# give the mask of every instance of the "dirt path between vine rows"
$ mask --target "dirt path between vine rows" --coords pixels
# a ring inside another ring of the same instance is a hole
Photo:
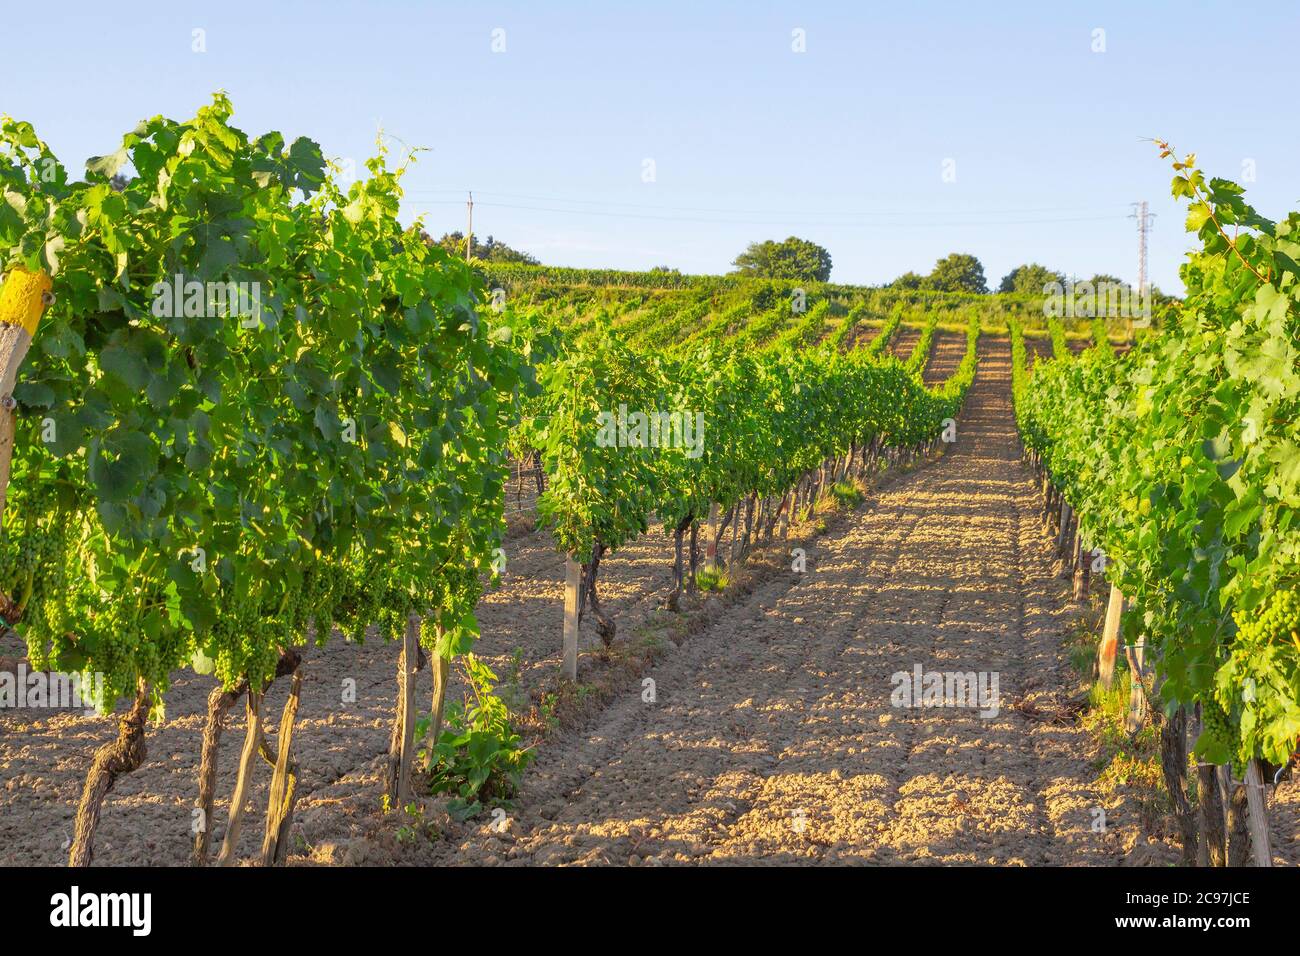
[[[936,330],[932,340],[931,351],[923,372],[923,380],[926,386],[932,388],[939,386],[956,372],[966,351],[968,337],[963,333],[941,330]]]
[[[922,329],[918,326],[911,326],[904,324],[900,324],[887,346],[890,352],[901,361],[907,361],[920,338]]]
[[[443,849],[442,863],[772,863],[813,862],[1067,864],[1112,862],[1118,844],[1091,830],[1092,811],[1105,802],[1094,786],[1085,730],[1028,720],[1009,705],[1019,697],[1042,698],[1063,684],[1064,581],[1053,577],[1028,473],[1021,464],[1009,406],[1009,350],[1004,339],[987,345],[954,446],[946,457],[882,491],[843,533],[823,539],[810,553],[807,571],[771,581],[652,672],[654,700],[634,686],[590,730],[547,748],[526,780],[517,814],[504,834],[485,826]],[[994,717],[966,707],[907,708],[892,705],[893,676],[917,668],[997,676],[1000,708]]]
[[[1069,615],[1067,583],[1053,575],[1050,546],[1040,526],[1031,476],[1021,463],[1009,403],[1009,345],[1004,338],[986,341],[956,445],[946,457],[884,489],[846,528],[811,547],[807,570],[769,581],[649,673],[654,685],[632,686],[591,727],[547,746],[527,778],[516,808],[435,845],[431,862],[466,864],[900,863],[1062,865],[1170,862],[1173,848],[1153,842],[1133,853],[1139,825],[1098,790],[1089,733],[1076,724],[1030,720],[1011,706],[1022,699],[1048,710],[1077,685],[1061,647]],[[891,704],[892,675],[931,671],[997,674],[1000,706],[996,715],[962,707],[908,708]],[[1109,811],[1105,832],[1094,832],[1099,807]]]

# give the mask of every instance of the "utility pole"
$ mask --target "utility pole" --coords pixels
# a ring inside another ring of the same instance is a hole
[[[1139,254],[1137,292],[1138,302],[1144,313],[1143,322],[1134,324],[1144,327],[1150,324],[1148,283],[1147,279],[1148,237],[1151,219],[1155,216],[1148,211],[1148,201],[1133,203],[1134,211],[1129,217],[1137,220],[1139,239]]]
[[[1134,211],[1129,217],[1137,220],[1139,239],[1139,257],[1137,290],[1140,296],[1146,293],[1147,285],[1148,234],[1150,227],[1150,221],[1155,215],[1148,212],[1148,201],[1142,201],[1137,203],[1133,203]]]
[[[473,220],[472,215],[473,205],[472,190],[468,194],[467,208],[468,222],[466,238],[466,259],[468,260],[472,257],[473,239]]]

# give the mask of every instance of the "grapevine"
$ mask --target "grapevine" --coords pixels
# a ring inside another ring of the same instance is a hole
[[[1132,602],[1123,623],[1129,643],[1142,634],[1156,649],[1163,698],[1189,707],[1199,702],[1209,719],[1201,756],[1240,767],[1250,758],[1287,763],[1300,737],[1300,644],[1290,637],[1296,623],[1293,570],[1300,559],[1293,517],[1300,500],[1298,331],[1300,324],[1300,285],[1295,274],[1300,212],[1277,224],[1257,215],[1230,181],[1205,178],[1190,158],[1175,163],[1174,194],[1191,201],[1188,226],[1204,245],[1182,268],[1189,299],[1168,313],[1161,334],[1145,336],[1122,358],[1098,347],[1063,362],[1057,325],[1052,329],[1058,357],[1024,371],[1023,335],[1014,323],[1016,417],[1027,448],[1039,456],[1052,481],[1079,516],[1082,537],[1102,547],[1109,558],[1108,576]],[[1220,227],[1225,221],[1250,231],[1234,242]]]

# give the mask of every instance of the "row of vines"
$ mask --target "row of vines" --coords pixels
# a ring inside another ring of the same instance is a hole
[[[929,341],[905,363],[878,355],[887,335],[877,336],[875,347],[841,353],[831,344],[817,349],[746,349],[743,342],[701,345],[680,355],[630,350],[608,329],[579,341],[560,336],[551,359],[539,367],[540,393],[528,402],[512,448],[518,457],[538,457],[547,478],[538,506],[542,520],[553,529],[558,546],[584,566],[583,603],[601,618],[595,582],[601,556],[646,531],[655,518],[674,536],[677,552],[673,606],[694,580],[701,523],[708,520],[711,553],[730,524],[743,522],[746,543],[757,526],[770,535],[774,523],[812,500],[833,481],[874,468],[888,456],[915,451],[937,439],[946,421],[955,418],[974,375],[979,322],[971,317],[965,355],[956,372],[936,390],[921,383]],[[683,570],[683,541],[689,535],[689,574]],[[601,619],[601,635],[612,640],[613,625]]]
[[[217,675],[224,689],[210,700],[194,858],[206,860],[216,753],[225,712],[244,691],[248,697],[248,734],[221,859],[229,863],[243,810],[242,793],[258,751],[276,766],[276,792],[292,793],[289,755],[268,754],[261,730],[261,696],[269,681],[296,669],[294,647],[340,630],[360,637],[372,626],[389,637],[419,629],[426,649],[443,658],[467,651],[475,636],[473,611],[499,537],[507,437],[531,373],[505,327],[482,319],[474,277],[465,264],[431,247],[397,221],[401,168],[391,170],[381,149],[362,180],[344,186],[308,139],[286,144],[276,132],[252,140],[229,123],[231,105],[221,96],[185,124],[155,117],[129,133],[116,153],[89,161],[85,179],[74,182],[29,124],[5,119],[0,130],[0,249],[7,271],[4,294],[17,299],[24,276],[51,276],[51,301],[13,392],[17,423],[0,558],[0,614],[24,639],[33,667],[102,677],[102,709],[133,699],[119,738],[94,761],[77,817],[70,862],[88,864],[100,805],[115,777],[145,759],[144,718],[161,710],[171,673],[185,667]],[[264,857],[277,857],[290,803],[269,812]]]
[[[1119,640],[1154,657],[1155,718],[1160,719],[1164,775],[1180,825],[1186,862],[1243,863],[1252,844],[1257,862],[1268,865],[1267,830],[1257,824],[1246,839],[1248,816],[1261,816],[1266,789],[1295,758],[1300,732],[1300,398],[1300,213],[1276,223],[1257,215],[1233,182],[1205,178],[1191,157],[1174,163],[1173,193],[1189,201],[1188,227],[1203,243],[1182,268],[1187,300],[1166,318],[1162,335],[1142,337],[1132,351],[1118,357],[1099,329],[1095,346],[1073,359],[1054,327],[1055,357],[1026,372],[1023,331],[1013,323],[1016,415],[1028,455],[1037,463],[1066,523],[1073,519],[1083,546],[1104,551],[1108,578],[1125,603]],[[1200,726],[1195,740],[1196,786],[1187,785],[1187,726]]]
[[[0,410],[13,438],[9,480],[0,473],[0,620],[22,638],[33,668],[98,676],[102,712],[128,701],[117,739],[95,754],[78,811],[69,862],[88,865],[101,806],[115,779],[146,759],[146,720],[161,716],[169,683],[184,668],[215,676],[201,750],[193,861],[208,862],[219,743],[228,711],[243,700],[249,717],[218,863],[233,863],[251,775],[260,760],[274,767],[261,861],[283,861],[297,786],[291,739],[301,680],[300,647],[336,636],[401,641],[398,701],[390,747],[388,793],[397,801],[408,795],[421,731],[429,771],[467,742],[443,727],[448,662],[469,652],[478,633],[474,609],[496,566],[509,456],[537,459],[546,475],[537,513],[565,553],[584,565],[584,605],[601,617],[595,587],[600,557],[661,521],[678,542],[675,602],[695,581],[683,571],[682,540],[689,533],[692,572],[703,520],[716,541],[729,522],[770,527],[835,481],[925,447],[957,413],[974,373],[978,316],[971,312],[965,357],[956,373],[933,391],[920,382],[929,345],[905,364],[880,354],[901,313],[867,349],[842,351],[840,338],[818,347],[829,305],[822,301],[788,325],[783,303],[745,312],[750,333],[731,341],[708,335],[678,349],[671,338],[707,322],[701,303],[655,313],[643,330],[671,329],[661,348],[632,348],[604,316],[579,336],[544,309],[490,307],[482,277],[397,221],[407,156],[394,168],[382,144],[361,180],[346,183],[313,142],[270,133],[252,139],[231,124],[231,103],[221,95],[189,121],[145,120],[75,181],[28,123],[0,119],[0,326],[35,333],[5,364],[14,403]],[[271,681],[293,676],[275,747],[267,741],[263,700]],[[416,715],[414,674],[432,659],[436,681],[426,719]]]

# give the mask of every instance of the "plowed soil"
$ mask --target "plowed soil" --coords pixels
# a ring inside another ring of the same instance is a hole
[[[916,326],[909,326],[904,324],[898,327],[888,345],[889,351],[902,361],[906,361],[910,356],[921,335],[921,329]]]
[[[965,333],[936,329],[931,344],[931,352],[922,376],[926,386],[933,387],[940,384],[956,372],[965,353],[967,343]]]
[[[701,624],[641,673],[621,679],[584,624],[582,686],[613,679],[613,699],[543,740],[515,803],[463,824],[451,821],[431,799],[424,818],[440,831],[432,838],[402,812],[381,816],[381,769],[395,698],[395,649],[379,641],[308,650],[296,747],[302,770],[292,861],[299,864],[689,864],[874,863],[1050,865],[1165,864],[1178,859],[1171,844],[1140,839],[1137,813],[1099,789],[1093,737],[1076,722],[1034,719],[1079,689],[1063,646],[1074,615],[1065,580],[1056,576],[1032,477],[1022,462],[1010,410],[1008,341],[987,336],[956,441],[943,456],[886,482],[852,513],[806,544],[807,565],[759,575],[749,593],[711,605]],[[62,863],[81,785],[95,748],[116,734],[113,721],[69,711],[0,710],[0,864]],[[178,865],[187,862],[204,702],[212,680],[177,674],[163,724],[149,726],[146,764],[120,779],[104,805],[96,863]],[[547,535],[536,531],[511,540],[504,584],[482,602],[480,653],[520,698],[552,681],[559,662],[563,566]],[[670,578],[671,541],[657,529],[608,559],[601,592],[625,639],[659,612]],[[998,677],[996,708],[895,706],[896,677],[917,669]],[[1294,785],[1281,788],[1270,807],[1277,863],[1297,863],[1300,801]],[[234,713],[222,742],[218,794],[229,795],[243,733],[243,713]],[[255,855],[269,774],[261,767],[239,855]],[[962,337],[940,334],[932,363],[956,366]],[[274,720],[288,690],[282,680],[268,694],[268,718]],[[219,800],[213,835],[219,841],[228,807]],[[1106,832],[1093,832],[1099,807],[1107,812]],[[343,699],[349,680],[356,683],[356,702]],[[11,639],[0,656],[21,653]]]

